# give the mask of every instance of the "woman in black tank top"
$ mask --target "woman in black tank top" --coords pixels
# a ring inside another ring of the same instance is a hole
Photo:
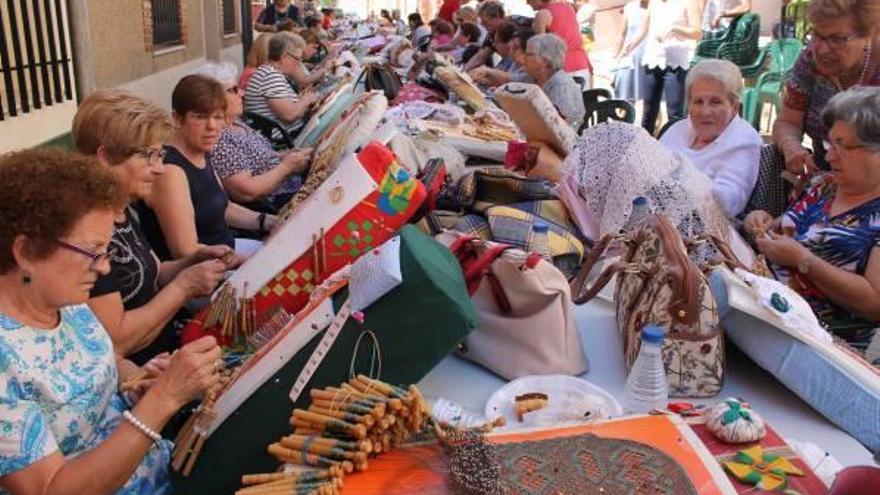
[[[223,126],[227,100],[222,85],[214,79],[199,75],[191,75],[183,78],[174,89],[172,96],[173,115],[177,128],[166,147],[165,171],[158,179],[150,197],[137,206],[144,232],[161,259],[174,259],[188,256],[204,245],[224,244],[234,248],[236,240],[230,227],[246,230],[267,231],[274,225],[275,217],[259,213],[230,202],[211,165],[210,151],[216,143]]]

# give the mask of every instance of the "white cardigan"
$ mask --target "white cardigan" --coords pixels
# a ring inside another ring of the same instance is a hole
[[[695,136],[690,119],[684,119],[672,125],[659,140],[669,149],[688,157],[698,169],[712,180],[714,196],[727,215],[733,217],[740,213],[746,206],[756,182],[760,165],[760,152],[763,142],[760,136],[749,123],[737,116],[728,125],[715,141],[700,150],[690,148]]]

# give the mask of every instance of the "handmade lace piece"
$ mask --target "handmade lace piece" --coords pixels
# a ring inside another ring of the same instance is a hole
[[[449,465],[449,482],[457,493],[500,495],[537,494],[559,494],[568,495],[601,493],[606,495],[641,494],[694,495],[698,493],[684,469],[670,457],[656,448],[629,440],[604,438],[591,434],[516,443],[488,443],[480,432],[473,430],[456,432],[444,443]]]
[[[667,149],[640,127],[620,122],[609,122],[586,129],[564,162],[564,174],[576,185],[578,194],[586,205],[586,211],[599,226],[598,236],[618,233],[624,226],[632,211],[632,200],[641,195],[650,199],[655,212],[665,214],[677,225],[682,236],[687,239],[706,232],[724,239],[728,237],[727,220],[713,198],[711,181],[697,170],[688,159]]]

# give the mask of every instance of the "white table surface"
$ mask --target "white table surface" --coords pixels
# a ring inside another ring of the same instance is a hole
[[[712,403],[731,396],[744,398],[783,438],[814,443],[827,451],[843,465],[875,465],[870,452],[852,437],[833,424],[787,389],[771,375],[756,365],[745,354],[729,351],[724,388],[716,398],[700,400],[682,399],[694,403]],[[626,377],[623,360],[622,341],[616,328],[613,308],[606,301],[594,300],[575,309],[575,316],[590,365],[589,371],[580,377],[600,386],[619,399],[622,394]],[[442,397],[460,404],[468,411],[482,416],[485,403],[493,392],[507,382],[503,379],[481,367],[455,356],[448,356],[418,384],[425,396],[432,398]]]

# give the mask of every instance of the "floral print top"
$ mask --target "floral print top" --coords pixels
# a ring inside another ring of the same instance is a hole
[[[823,260],[844,270],[861,275],[865,273],[872,249],[880,246],[880,197],[832,217],[830,211],[835,195],[836,187],[830,174],[823,174],[814,178],[807,189],[784,214],[782,220],[782,230],[793,230],[794,238]],[[805,276],[800,274],[797,269],[773,266],[774,271],[778,278],[805,297],[819,317],[827,321],[856,320],[849,312],[837,306]]]
[[[117,392],[117,372],[111,339],[87,305],[62,308],[59,326],[46,330],[30,327],[0,313],[0,477],[23,469],[58,450],[67,457],[75,457],[96,447],[110,435],[123,419],[121,413],[129,407]],[[171,442],[164,441],[150,449],[128,481],[117,493],[130,495],[171,493],[171,486],[168,472]]]
[[[830,79],[818,72],[817,63],[809,46],[800,53],[784,88],[784,105],[790,108],[805,113],[803,130],[811,138],[816,156],[820,160],[817,164],[827,169],[824,158],[824,151],[821,147],[821,142],[828,138],[828,129],[821,118],[821,114],[828,101],[840,91],[836,84]],[[876,71],[872,79],[864,84],[869,86],[880,86],[880,71]]]
[[[282,160],[281,154],[274,150],[269,140],[256,131],[241,123],[237,122],[222,131],[211,154],[212,164],[221,180],[243,172],[249,172],[254,176],[262,175],[277,166]],[[279,194],[291,194],[296,192],[302,184],[301,176],[294,175],[286,179],[278,189],[272,193],[272,196]]]

